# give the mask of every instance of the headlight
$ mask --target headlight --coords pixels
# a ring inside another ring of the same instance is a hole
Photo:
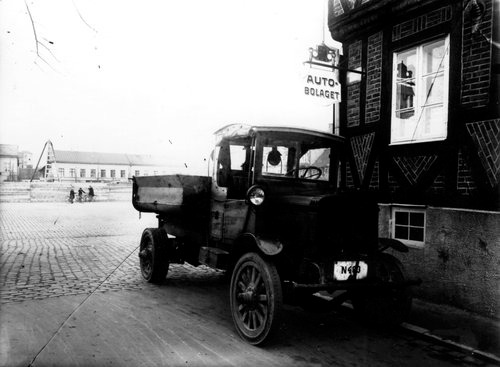
[[[258,186],[253,186],[248,190],[247,195],[247,199],[252,205],[257,206],[261,205],[264,202],[265,198],[265,193],[262,187]]]

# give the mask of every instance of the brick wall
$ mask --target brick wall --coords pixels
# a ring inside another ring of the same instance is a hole
[[[452,15],[451,6],[447,6],[432,11],[404,22],[398,24],[393,27],[392,34],[392,40],[396,41],[415,34],[422,31],[436,26],[450,20]]]
[[[378,32],[368,38],[367,63],[367,75],[366,96],[365,123],[377,122],[380,118],[381,92],[382,48],[383,32]]]
[[[500,183],[500,119],[474,122],[466,124],[467,129],[478,151],[478,154],[485,170],[491,186],[494,187]]]
[[[491,62],[492,52],[491,43],[487,40],[492,38],[492,0],[483,0],[485,7],[485,12],[477,30],[477,32],[473,32],[473,23],[471,20],[471,5],[463,12],[463,23],[462,56],[463,66],[462,73],[461,102],[463,107],[468,108],[474,108],[486,106],[489,101],[489,95],[491,72]],[[469,2],[464,0],[464,8]]]
[[[377,190],[379,189],[380,181],[380,175],[379,160],[375,161],[374,167],[372,173],[371,179],[370,180],[369,189],[373,190]]]
[[[457,190],[460,194],[465,195],[471,195],[477,191],[477,186],[472,174],[470,166],[467,152],[460,150],[458,153],[457,183]]]
[[[394,161],[410,184],[414,185],[417,183],[420,177],[424,172],[428,171],[437,158],[437,155],[423,155],[419,156],[399,156],[393,157]]]
[[[358,126],[360,123],[360,112],[361,82],[355,82],[347,85],[347,126],[349,127]],[[362,44],[360,40],[356,42],[351,44],[348,49],[348,68],[352,69],[361,68],[362,48]]]
[[[446,189],[445,184],[445,176],[441,174],[440,174],[435,177],[435,178],[433,182],[429,188],[428,191],[436,195],[442,194],[444,193]]]
[[[348,161],[346,164],[346,187],[349,188],[353,188],[355,187],[353,178],[352,176],[351,167]]]
[[[395,177],[390,171],[388,175],[388,180],[387,182],[389,191],[393,193],[399,189],[400,187],[400,185],[398,181]]]
[[[366,169],[373,145],[375,133],[368,134],[352,137],[350,141],[351,145],[352,152],[356,163],[356,167],[360,181],[363,182],[366,170]]]

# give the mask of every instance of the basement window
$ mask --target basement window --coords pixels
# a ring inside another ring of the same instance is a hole
[[[392,207],[392,238],[399,240],[407,245],[415,247],[422,247],[425,243],[426,215],[425,209],[404,207]]]

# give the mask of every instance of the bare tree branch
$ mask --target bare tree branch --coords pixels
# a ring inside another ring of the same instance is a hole
[[[38,58],[55,72],[59,72],[58,71],[54,69],[54,67],[41,56],[40,51],[40,46],[41,46],[48,51],[53,58],[58,62],[60,62],[55,56],[54,54],[49,47],[42,42],[40,40],[38,37],[35,25],[35,21],[34,20],[29,6],[28,5],[26,0],[24,0],[25,4],[31,23],[33,31],[35,41],[36,51],[37,58]],[[48,40],[44,38],[48,43],[53,44],[53,42]],[[35,60],[35,64],[40,68],[40,66]]]
[[[76,11],[84,24],[89,28],[96,33],[98,33],[96,29],[89,25],[83,17],[78,8],[76,5],[75,1],[73,0],[73,4]]]
[[[49,67],[55,72],[57,73],[57,69],[56,71],[53,66],[49,63],[42,57],[39,55],[38,54],[38,58],[41,60]]]
[[[48,48],[45,44],[41,43],[39,44],[44,47],[51,55],[56,61],[60,63],[60,62],[50,49],[51,48]]]
[[[37,56],[39,57],[39,46],[38,48],[39,43],[38,39],[34,22],[30,9],[26,1],[25,2],[26,7],[30,18],[33,30],[34,38],[35,38],[36,52]]]

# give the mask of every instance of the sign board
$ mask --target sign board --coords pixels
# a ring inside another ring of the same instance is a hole
[[[327,70],[309,67],[306,67],[305,74],[305,79],[304,92],[305,96],[318,99],[324,102],[336,103],[341,101],[341,86],[336,75],[339,74],[333,70]]]

